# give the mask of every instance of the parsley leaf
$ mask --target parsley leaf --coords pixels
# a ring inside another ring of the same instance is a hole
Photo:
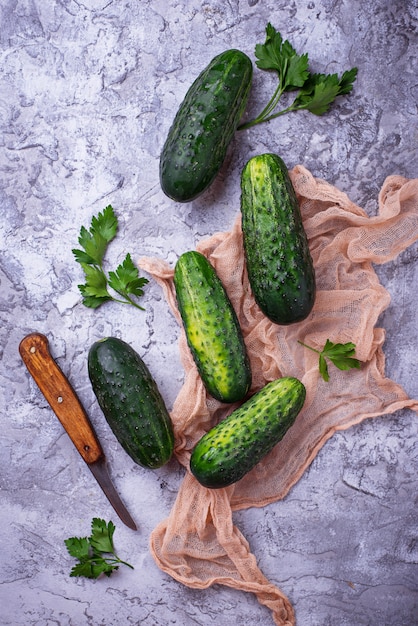
[[[99,518],[93,518],[92,523],[92,535],[90,539],[90,543],[94,549],[99,552],[108,552],[112,553],[114,551],[113,540],[113,535],[115,530],[115,526],[110,520],[107,526],[105,521]]]
[[[260,69],[269,70],[273,70],[277,72],[281,85],[282,91],[291,90],[302,86],[308,77],[308,55],[306,54],[299,56],[288,41],[283,41],[281,34],[269,23],[266,28],[266,40],[264,45],[257,44],[255,48],[256,64]]]
[[[277,72],[278,85],[270,100],[258,116],[248,122],[240,125],[237,129],[242,130],[273,119],[281,115],[294,111],[305,109],[316,115],[321,115],[328,111],[330,106],[338,96],[349,94],[352,90],[354,82],[357,76],[357,68],[345,71],[340,78],[335,74],[311,74],[308,68],[309,58],[307,53],[299,56],[289,41],[283,39],[281,35],[269,22],[266,28],[266,38],[264,44],[256,44],[255,48],[256,64],[259,69]],[[290,105],[278,111],[276,109],[283,93],[298,90],[297,96]]]
[[[65,540],[65,544],[70,555],[79,559],[82,560],[88,557],[89,555],[90,544],[87,538],[81,538],[73,537]]]
[[[113,542],[113,536],[115,529],[114,525],[111,520],[107,525],[104,519],[97,518],[93,518],[91,526],[91,536],[83,538],[72,537],[65,540],[64,542],[70,555],[78,559],[80,561],[71,569],[70,576],[77,577],[97,578],[102,574],[109,576],[122,564],[134,569],[132,565],[120,559],[115,552]]]
[[[145,278],[139,276],[138,268],[134,264],[129,253],[115,271],[111,272],[107,275],[103,267],[103,263],[108,244],[115,238],[118,228],[118,221],[112,206],[108,205],[102,212],[92,218],[89,230],[83,226],[81,227],[78,241],[82,249],[72,249],[75,259],[81,266],[84,272],[85,283],[78,285],[85,306],[94,309],[111,300],[126,304],[130,304],[139,309],[144,310],[131,296],[139,297],[143,296],[143,288],[149,281]],[[117,298],[110,292],[109,288],[118,294],[124,299]]]
[[[337,96],[349,93],[352,89],[352,84],[357,72],[354,67],[353,70],[344,73],[340,80],[337,74],[331,74],[327,75],[321,74],[313,74],[310,76],[294,101],[292,105],[292,110],[301,109],[306,109],[317,115],[321,115],[329,110],[330,104],[334,101]],[[353,78],[346,78],[351,75]]]
[[[309,77],[302,89],[300,90],[299,94],[292,104],[292,108],[297,109],[306,109],[317,115],[322,115],[328,110],[330,105],[335,99],[339,92],[339,80],[337,74],[330,75],[314,74]]]
[[[325,381],[329,381],[329,373],[327,360],[331,361],[337,368],[344,371],[354,368],[360,369],[362,363],[354,356],[356,347],[354,343],[350,342],[344,344],[340,343],[334,343],[327,339],[324,348],[320,351],[298,340],[298,343],[307,348],[315,352],[319,355],[319,371],[322,377]]]
[[[119,293],[119,294],[127,296],[129,294],[139,297],[143,295],[143,286],[149,281],[143,277],[139,277],[137,268],[132,261],[130,254],[128,254],[121,265],[119,265],[115,272],[109,272],[109,286]]]
[[[111,205],[109,205],[104,209],[103,213],[99,213],[97,217],[93,217],[91,223],[91,228],[94,234],[98,235],[102,238],[108,243],[113,240],[117,233],[118,227],[118,222],[115,214]]]

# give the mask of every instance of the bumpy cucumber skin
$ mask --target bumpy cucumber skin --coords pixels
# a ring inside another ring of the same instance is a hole
[[[214,489],[226,487],[238,481],[261,461],[283,437],[293,424],[305,401],[306,391],[302,382],[295,378],[285,377],[269,383],[237,409],[203,436],[193,449],[190,461],[191,472],[203,486]]]
[[[251,384],[251,370],[249,360],[238,319],[227,294],[214,268],[203,254],[193,250],[184,253],[180,256],[175,266],[174,279],[178,307],[183,323],[188,344],[203,382],[210,395],[224,403],[230,403],[241,400],[246,396]]]
[[[130,345],[115,337],[108,337],[94,343],[89,350],[88,359],[88,371],[93,390],[105,417],[114,434],[121,445],[129,455],[137,464],[150,469],[156,469],[168,462],[172,455],[174,446],[174,437],[171,419],[156,383],[142,359]]]
[[[236,49],[230,49],[216,56],[195,80],[189,89],[175,117],[162,150],[160,161],[160,182],[165,195],[178,202],[189,202],[205,191],[214,180],[225,158],[228,147],[246,107],[251,86],[253,67],[248,56]]]
[[[253,157],[246,163],[241,176],[241,206],[244,247],[250,284],[256,302],[267,317],[277,324],[285,325],[301,321],[309,315],[314,304],[316,292],[315,274],[306,234],[303,225],[297,198],[285,164],[279,156],[268,153]]]

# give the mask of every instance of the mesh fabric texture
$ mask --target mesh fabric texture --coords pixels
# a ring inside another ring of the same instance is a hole
[[[307,320],[288,326],[275,325],[264,316],[253,299],[248,281],[243,250],[240,212],[230,232],[219,232],[196,246],[212,263],[221,279],[238,316],[250,358],[253,375],[251,394],[270,381],[282,376],[295,376],[303,382],[307,391],[306,402],[294,425],[267,457],[239,482],[225,489],[213,490],[202,487],[189,472],[190,452],[202,435],[239,405],[224,405],[207,395],[188,348],[176,303],[172,268],[164,260],[143,257],[138,264],[161,285],[166,299],[180,326],[179,349],[186,377],[171,412],[175,433],[175,455],[186,471],[170,516],[156,527],[150,537],[150,551],[159,567],[175,579],[192,588],[205,588],[217,583],[256,594],[258,601],[270,609],[274,623],[280,626],[295,626],[295,614],[291,603],[284,593],[261,572],[245,538],[232,521],[233,511],[253,507],[262,507],[283,498],[300,478],[325,443],[336,431],[345,429],[366,419],[408,408],[418,412],[418,401],[410,399],[402,387],[385,376],[384,329],[376,327],[379,317],[390,302],[390,296],[380,283],[372,265],[390,261],[418,239],[418,180],[393,175],[386,179],[379,194],[379,209],[377,215],[370,217],[345,194],[325,181],[315,178],[304,166],[297,166],[289,172],[299,201],[316,273],[317,293],[314,307]],[[299,340],[321,350],[327,338],[334,342],[355,342],[362,369],[344,372],[330,365],[330,382],[323,381],[318,371],[318,355],[298,344]]]

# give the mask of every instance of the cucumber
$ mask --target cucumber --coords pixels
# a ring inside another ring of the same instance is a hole
[[[179,311],[181,316],[188,344],[200,375],[205,386],[210,395],[224,403],[230,403],[243,399],[251,385],[251,369],[241,330],[236,314],[225,290],[214,268],[202,253],[195,251],[189,251],[182,254],[177,261],[174,272],[174,283]]]
[[[130,345],[115,337],[108,337],[94,343],[89,350],[88,359],[88,372],[92,387],[104,415],[116,438],[128,454],[137,464],[150,469],[156,469],[168,462],[172,455],[174,446],[174,437],[171,419],[156,383],[142,359]]]
[[[265,315],[275,323],[285,325],[301,321],[307,317],[311,311],[314,303],[316,292],[315,272],[297,198],[285,164],[279,156],[268,153],[252,157],[246,164],[241,175],[241,206],[243,239],[248,275],[253,295],[258,305]]]
[[[216,56],[195,80],[187,92],[176,114],[162,150],[160,158],[160,183],[165,194],[172,199],[179,202],[191,201],[205,191],[214,180],[225,158],[228,147],[246,107],[251,86],[253,68],[250,58],[239,50],[231,49]]]
[[[225,487],[238,481],[266,456],[281,439],[293,424],[305,401],[306,391],[302,382],[292,377],[284,377],[268,383],[258,392],[201,438],[192,451],[190,462],[191,472],[203,486],[214,489]]]

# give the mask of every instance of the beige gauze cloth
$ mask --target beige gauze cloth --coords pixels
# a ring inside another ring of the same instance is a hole
[[[243,250],[240,211],[230,232],[217,233],[196,246],[214,266],[238,315],[251,362],[253,377],[251,394],[279,376],[295,376],[303,382],[307,391],[306,402],[294,425],[266,458],[241,480],[228,488],[211,490],[200,485],[189,471],[190,452],[200,437],[238,405],[222,404],[207,395],[188,348],[176,303],[172,268],[163,260],[142,257],[138,262],[162,287],[166,299],[181,327],[179,345],[185,378],[171,412],[175,433],[175,457],[187,469],[170,516],[155,528],[150,537],[150,548],[157,565],[176,580],[192,588],[206,588],[216,583],[256,594],[257,600],[271,610],[274,623],[280,626],[295,626],[294,608],[286,595],[262,574],[246,539],[232,521],[232,511],[253,507],[261,507],[283,498],[302,475],[326,441],[338,430],[343,430],[367,418],[389,414],[405,407],[418,412],[418,401],[410,399],[400,385],[385,377],[383,345],[386,332],[374,326],[389,303],[390,296],[380,283],[372,265],[390,261],[418,239],[418,180],[394,176],[387,177],[379,194],[379,213],[371,218],[343,193],[326,182],[316,178],[303,166],[295,166],[290,174],[299,202],[316,272],[317,294],[313,310],[306,320],[289,326],[279,326],[269,321],[255,304],[248,281]],[[336,343],[354,342],[362,366],[360,370],[340,371],[330,363],[330,382],[323,381],[318,371],[318,355],[299,344],[299,340],[321,350],[327,338]]]

